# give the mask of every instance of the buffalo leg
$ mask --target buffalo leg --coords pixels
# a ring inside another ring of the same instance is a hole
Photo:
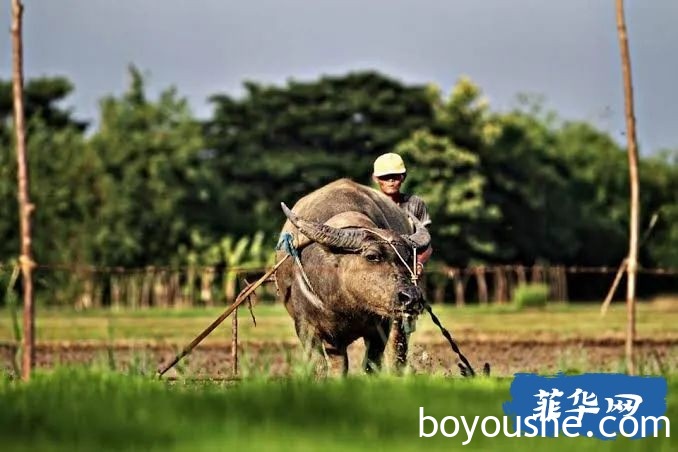
[[[374,373],[381,370],[384,352],[388,338],[389,327],[388,322],[384,322],[377,325],[377,329],[376,333],[369,335],[363,337],[366,349],[363,364],[363,368],[366,373]]]
[[[338,347],[325,343],[324,348],[328,366],[328,372],[330,376],[345,376],[348,372],[348,362],[347,347]]]
[[[393,322],[390,332],[386,351],[388,359],[388,369],[397,373],[401,373],[405,367],[407,362],[408,346],[408,335],[405,331],[403,324],[399,319]]]
[[[327,370],[327,362],[321,339],[317,335],[307,322],[302,320],[300,321],[295,321],[295,329],[303,348],[303,353],[305,361],[316,376],[322,376],[326,374]]]

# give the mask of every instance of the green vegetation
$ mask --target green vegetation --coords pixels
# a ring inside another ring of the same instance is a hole
[[[28,384],[0,380],[0,434],[3,450],[281,450],[381,450],[398,451],[467,449],[472,450],[643,450],[664,451],[675,450],[675,438],[603,441],[586,438],[484,438],[477,430],[468,446],[460,445],[466,438],[463,429],[457,437],[419,438],[419,407],[425,407],[425,413],[440,419],[445,416],[503,416],[502,403],[509,400],[509,380],[487,379],[468,380],[433,377],[379,377],[321,381],[298,379],[275,381],[253,379],[237,384],[162,382],[138,377],[70,370],[59,370],[52,374],[39,374]],[[667,418],[678,419],[678,380],[670,379]]]
[[[152,99],[139,69],[130,68],[130,83],[124,94],[103,96],[96,126],[90,130],[64,106],[75,87],[65,78],[47,77],[26,81],[26,92],[32,201],[36,204],[33,245],[37,263],[53,267],[36,270],[37,297],[50,304],[85,306],[96,285],[102,305],[115,304],[116,278],[110,271],[91,275],[82,266],[141,268],[153,266],[190,268],[180,278],[196,285],[185,290],[205,293],[207,284],[234,292],[233,268],[242,264],[268,263],[283,219],[278,203],[293,204],[299,197],[335,178],[346,177],[369,184],[370,164],[379,153],[398,149],[411,166],[405,188],[422,196],[431,208],[435,261],[449,266],[514,263],[617,267],[626,254],[628,203],[626,155],[622,147],[607,134],[584,122],[565,121],[525,97],[512,111],[494,112],[473,80],[462,79],[447,93],[435,86],[408,85],[382,74],[366,71],[271,87],[247,81],[243,96],[211,95],[213,112],[204,122],[196,118],[176,88],[168,88]],[[640,250],[640,265],[678,267],[678,158],[668,151],[641,160],[641,229],[646,230],[656,214],[657,221]],[[11,83],[0,81],[0,264],[14,261],[19,250],[16,193],[16,163],[12,150]],[[590,299],[601,291],[587,283],[573,284],[568,294],[574,299]],[[195,275],[195,265],[211,266],[221,272],[219,280]],[[640,296],[676,288],[655,286],[639,283]],[[0,281],[6,281],[12,266],[0,266]],[[248,253],[240,253],[248,240]]]
[[[461,340],[468,334],[480,334],[490,337],[505,337],[509,334],[512,339],[600,338],[625,337],[625,305],[613,304],[605,317],[600,316],[600,304],[572,305],[553,303],[537,311],[518,309],[513,305],[455,307],[447,305],[434,305],[434,310],[445,326]],[[218,308],[169,309],[129,310],[112,311],[98,310],[78,312],[60,309],[40,309],[37,313],[37,337],[39,341],[106,341],[111,339],[119,341],[163,341],[187,343],[215,319],[224,309]],[[262,304],[253,308],[258,323],[255,328],[246,309],[241,309],[239,331],[241,341],[296,341],[293,324],[283,306]],[[639,303],[637,313],[637,330],[639,338],[674,339],[678,338],[678,309],[675,304]],[[439,331],[426,315],[422,315],[412,338],[416,343],[442,340]],[[12,325],[7,311],[0,311],[0,341],[13,341]],[[230,320],[226,320],[206,341],[230,341]]]
[[[545,307],[548,301],[549,287],[545,284],[531,284],[517,285],[513,295],[513,302],[517,308],[540,307]]]

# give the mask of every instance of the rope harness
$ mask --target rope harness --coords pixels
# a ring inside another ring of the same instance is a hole
[[[430,304],[426,303],[425,306],[431,317],[433,322],[438,326],[442,334],[446,338],[452,349],[459,357],[462,363],[457,363],[463,377],[474,377],[476,374],[470,363],[461,351],[458,345],[447,329],[443,327],[439,319],[433,312]],[[490,376],[490,367],[489,363],[485,363],[483,367],[483,376]]]
[[[410,279],[412,283],[417,284],[419,276],[416,272],[417,256],[417,252],[416,247],[412,246],[413,252],[413,265],[411,268],[401,254],[397,249],[392,240],[389,239],[378,232],[378,231],[370,229],[364,229],[373,234],[382,239],[383,240],[376,243],[384,243],[389,245],[393,250],[410,274]]]
[[[468,360],[461,351],[457,343],[452,337],[450,333],[441,323],[439,319],[433,312],[431,305],[426,301],[424,301],[425,308],[430,315],[433,322],[440,330],[442,334],[448,342],[453,350],[462,362],[457,364],[463,377],[475,377],[476,373]],[[417,248],[413,245],[413,266],[409,267],[404,259],[395,246],[392,241],[384,237],[376,231],[367,229],[371,232],[381,238],[386,243],[392,247],[395,253],[403,264],[409,271],[412,283],[418,285],[419,274],[412,269],[417,269]],[[417,317],[406,314],[404,319],[403,326],[407,335],[414,331],[414,322]],[[483,367],[483,376],[490,376],[490,367],[489,363],[485,363]]]
[[[419,276],[416,271],[417,257],[417,251],[416,246],[412,246],[413,252],[413,267],[409,266],[406,261],[396,247],[392,240],[385,237],[377,231],[369,229],[364,229],[367,231],[372,233],[382,239],[379,243],[384,243],[389,245],[393,250],[410,274],[410,281],[417,287]],[[404,333],[408,336],[416,330],[416,323],[417,315],[407,313],[403,313],[401,316],[403,329]]]

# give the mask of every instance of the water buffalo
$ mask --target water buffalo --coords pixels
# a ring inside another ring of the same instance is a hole
[[[282,205],[287,218],[281,236],[293,237],[295,246],[299,253],[299,262],[290,257],[276,272],[276,283],[279,295],[293,320],[296,332],[318,373],[345,374],[348,370],[347,346],[362,337],[367,347],[363,367],[368,373],[379,368],[386,349],[389,366],[397,369],[405,363],[407,353],[408,325],[424,308],[422,294],[412,277],[414,251],[428,247],[430,237],[426,229],[382,193],[347,179],[340,179],[316,190],[300,199],[291,210]],[[284,257],[286,251],[279,251],[277,259]]]

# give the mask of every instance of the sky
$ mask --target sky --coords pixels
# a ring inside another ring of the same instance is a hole
[[[624,143],[624,105],[614,0],[30,0],[24,0],[25,77],[64,75],[75,84],[75,92],[64,104],[73,107],[78,118],[96,120],[99,99],[108,94],[121,94],[129,83],[127,68],[132,62],[146,74],[151,95],[173,85],[188,99],[196,116],[207,117],[212,113],[207,97],[215,93],[241,94],[244,80],[281,85],[290,80],[313,80],[323,75],[341,75],[350,71],[373,69],[407,83],[435,83],[447,92],[462,75],[478,83],[494,108],[501,111],[516,106],[519,92],[543,96],[546,106],[564,118],[586,120],[607,131],[620,143]],[[663,148],[678,148],[678,26],[678,0],[625,0],[630,41],[638,134],[641,152],[648,154]],[[0,35],[0,78],[11,77],[10,2],[5,0],[0,7],[0,18],[7,32]]]

